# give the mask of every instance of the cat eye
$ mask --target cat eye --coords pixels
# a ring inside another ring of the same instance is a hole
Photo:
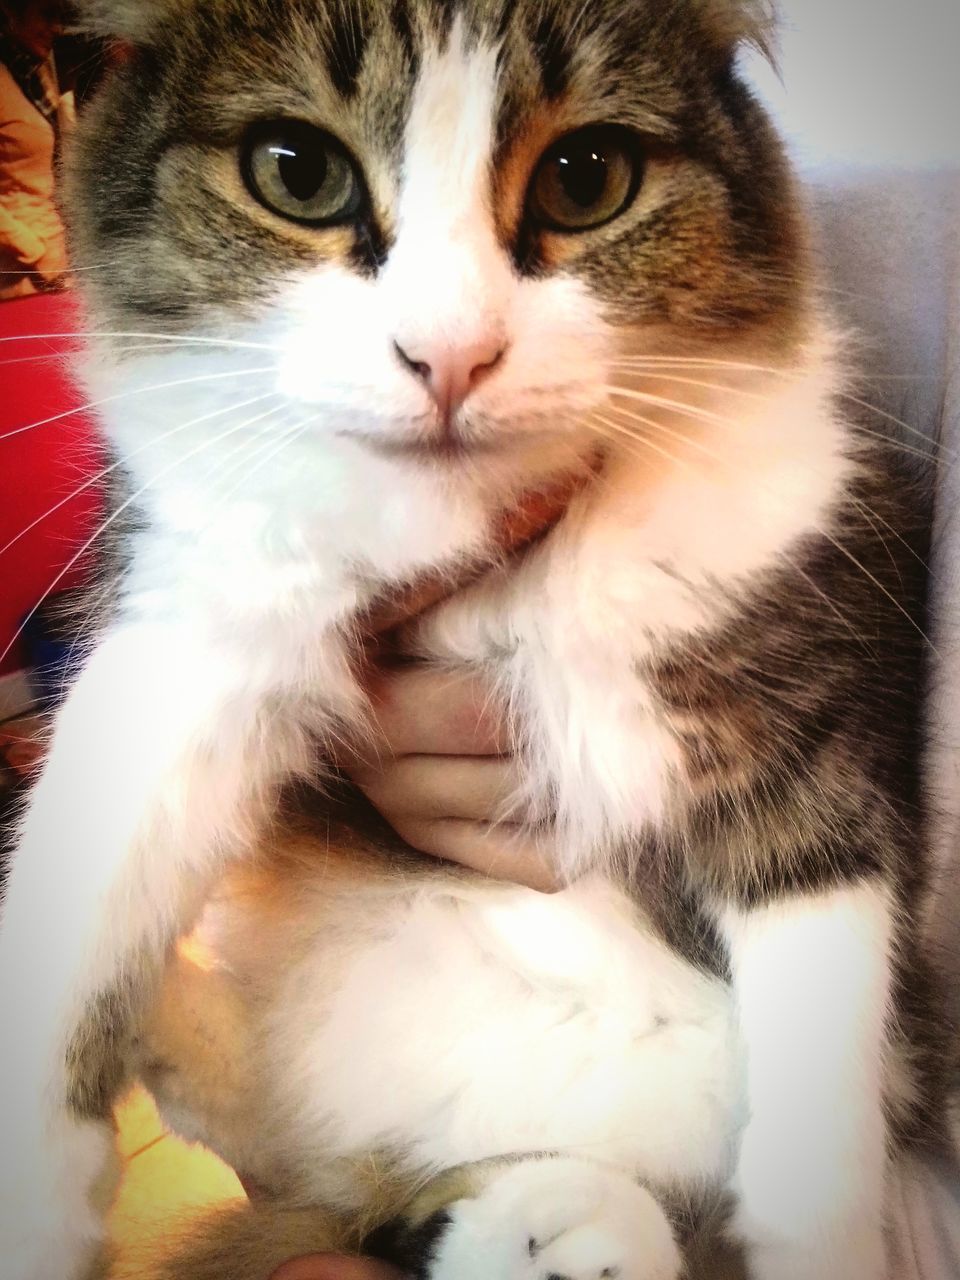
[[[564,232],[581,232],[599,227],[616,218],[631,204],[637,193],[644,175],[644,158],[639,140],[629,129],[612,125],[586,126],[567,135],[553,144],[543,156],[533,177],[528,196],[528,216],[544,228]]]
[[[284,218],[315,227],[338,225],[356,220],[365,202],[365,187],[357,164],[338,140],[321,129],[301,121],[276,121],[257,124],[246,136],[241,157],[244,179],[251,192],[260,203]]]

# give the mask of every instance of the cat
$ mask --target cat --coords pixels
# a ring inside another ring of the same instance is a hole
[[[730,1173],[742,1109],[740,1060],[728,987],[667,947],[631,898],[603,877],[586,877],[554,896],[497,883],[417,857],[349,806],[325,804],[320,842],[316,801],[309,821],[296,809],[248,863],[227,873],[194,930],[171,957],[160,994],[141,1027],[130,1068],[151,1091],[170,1130],[212,1148],[237,1171],[254,1201],[174,1226],[176,1248],[136,1251],[137,1276],[264,1278],[288,1256],[326,1249],[375,1249],[413,1274],[459,1275],[476,1273],[675,1275],[680,1255],[703,1251],[702,1236],[678,1239],[677,1226],[717,1216],[716,1193]],[[547,1228],[559,1211],[551,1196],[582,1197],[584,1167],[607,1178],[611,1194],[589,1214],[576,1207],[573,1224],[589,1223],[591,1240]],[[502,1196],[515,1179],[531,1178],[506,1217],[492,1216],[480,1235],[469,1214],[481,1194]],[[543,1245],[533,1272],[530,1237]],[[127,1275],[122,1251],[116,1275]]]
[[[770,43],[766,10],[746,0],[368,0],[83,0],[90,28],[123,42],[123,55],[79,128],[68,180],[71,238],[92,323],[84,376],[127,489],[108,525],[125,529],[117,587],[54,726],[51,750],[22,821],[0,931],[0,1019],[11,1041],[1,1110],[0,1251],[8,1280],[76,1280],[98,1249],[103,1229],[94,1203],[112,1152],[109,1123],[170,945],[195,918],[219,873],[255,851],[283,783],[322,777],[332,742],[363,739],[370,715],[358,672],[359,619],[375,602],[422,576],[485,561],[496,522],[528,491],[580,473],[582,490],[546,538],[410,628],[405,643],[424,660],[477,668],[508,710],[526,780],[514,806],[531,829],[552,829],[561,879],[598,876],[637,898],[665,938],[712,937],[735,1004],[746,1116],[731,1179],[733,1226],[755,1280],[875,1280],[884,1274],[884,1183],[896,1150],[936,1115],[936,1047],[926,1039],[926,975],[915,924],[924,884],[924,815],[917,775],[922,612],[910,484],[843,411],[844,354],[814,284],[801,205],[774,129],[738,75],[737,49]],[[474,1199],[490,1226],[506,1203],[564,1206],[548,1233],[575,1238],[590,1200],[611,1206],[613,1242],[630,1277],[676,1274],[668,1218],[631,1169],[546,1158],[520,1159]],[[520,1261],[492,1249],[483,1274],[539,1275],[541,1223],[531,1221]],[[468,1273],[439,1243],[434,1276]]]

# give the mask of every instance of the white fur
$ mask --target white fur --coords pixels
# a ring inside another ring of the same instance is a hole
[[[628,1173],[568,1158],[525,1162],[498,1174],[477,1198],[458,1201],[452,1208],[452,1223],[440,1242],[430,1271],[434,1280],[548,1280],[559,1275],[572,1280],[604,1280],[614,1276],[626,1280],[676,1280],[681,1270],[680,1254],[663,1211],[649,1193],[632,1181]]]
[[[728,915],[725,922],[747,1065],[749,1119],[743,1140],[736,1182],[739,1195],[738,1227],[752,1247],[752,1274],[762,1280],[829,1280],[840,1275],[856,1280],[876,1280],[885,1275],[883,1217],[887,1158],[882,1096],[883,1047],[890,996],[891,905],[886,889],[865,885],[763,909],[742,917]]]
[[[0,1247],[8,1280],[75,1280],[92,1236],[86,1197],[90,1177],[61,1133],[64,1050],[90,1000],[189,921],[203,887],[225,857],[243,853],[276,781],[315,769],[310,742],[363,723],[364,705],[348,660],[350,618],[377,590],[478,550],[494,515],[525,486],[568,466],[596,443],[583,414],[604,404],[615,335],[585,287],[562,278],[523,281],[510,270],[491,223],[488,174],[495,60],[491,49],[467,48],[457,27],[445,52],[427,60],[411,118],[397,242],[380,280],[363,280],[329,265],[281,286],[267,317],[230,335],[271,348],[133,355],[91,371],[109,438],[128,463],[151,526],[138,538],[120,619],[97,648],[59,717],[51,755],[31,804],[11,877],[0,944],[0,1023],[18,1048],[1,1100]],[[822,519],[846,479],[842,432],[829,413],[830,361],[813,348],[787,379],[750,382],[760,401],[717,391],[697,424],[664,406],[644,410],[684,437],[669,444],[675,461],[642,446],[613,448],[605,475],[511,583],[491,583],[438,616],[422,636],[436,654],[492,662],[529,735],[530,803],[556,793],[568,870],[588,860],[605,840],[661,818],[677,759],[649,714],[649,695],[633,665],[660,642],[719,625],[734,593]],[[467,343],[471,327],[503,335],[508,357],[466,403],[464,439],[492,447],[458,467],[389,456],[381,446],[431,438],[438,424],[427,391],[398,363],[391,343],[417,336]],[[478,916],[453,903],[422,903],[424,932],[399,938],[400,953],[414,970],[424,936],[469,951],[481,934],[496,950],[518,945],[507,915]],[[439,1160],[508,1140],[502,1099],[475,1082],[474,1110],[454,1122],[425,1117],[424,1150]],[[661,1171],[716,1168],[725,1142],[706,1104],[707,1156],[685,1149],[651,1119],[650,1158]],[[590,1002],[576,1015],[605,1046],[630,1055],[600,965],[585,982]],[[536,1084],[567,1069],[559,1058],[535,1064],[520,1090],[531,1127],[547,1125],[550,1093]],[[568,1085],[580,1108],[602,1085],[575,1076],[583,1028],[562,1026],[563,1000],[540,1007],[574,1045]],[[389,1117],[354,1111],[353,1083],[333,1073],[343,1123],[364,1139]],[[651,1068],[650,1090],[675,1115],[668,1073],[698,1062],[681,1026],[678,1065]],[[368,958],[343,979],[373,1002],[377,981]],[[574,1147],[592,1140],[573,1107],[556,1121]],[[492,969],[483,1000],[519,999]],[[505,1016],[502,1033],[515,1044],[530,1002]],[[614,1153],[619,1139],[602,1107],[591,1118]],[[86,1159],[102,1139],[75,1135]],[[463,159],[462,180],[451,181],[450,152]],[[422,1113],[423,1097],[403,1099],[410,1117]],[[428,280],[417,274],[427,250],[435,269]],[[811,1156],[810,1178],[832,1178]],[[649,1010],[627,1026],[649,1030]],[[850,1137],[872,1150],[872,1130]],[[584,926],[587,951],[602,943]]]
[[[613,1162],[661,1185],[717,1185],[732,1171],[741,1073],[726,990],[681,961],[652,936],[621,893],[602,881],[585,881],[554,897],[514,888],[449,885],[412,893],[354,888],[340,907],[320,907],[315,941],[274,998],[262,1036],[265,1078],[270,1080],[267,1113],[287,1118],[276,1125],[307,1182],[296,1193],[357,1208],[352,1189],[335,1160],[399,1146],[412,1169],[441,1170],[509,1152],[552,1150]],[[243,937],[223,952],[243,965]]]
[[[490,215],[490,176],[496,85],[496,50],[487,46],[468,51],[461,17],[455,18],[447,46],[424,59],[407,121],[404,181],[398,212],[398,243],[382,277],[386,315],[402,348],[413,356],[441,345],[472,346],[479,336],[490,332],[507,341],[511,306],[518,291],[515,275],[495,234]]]
[[[611,463],[601,498],[589,493],[575,504],[563,530],[521,568],[465,591],[417,624],[412,639],[426,656],[488,665],[523,727],[531,770],[526,802],[556,804],[564,855],[571,873],[640,825],[663,818],[678,760],[676,743],[651,715],[651,697],[636,666],[665,643],[720,626],[763,570],[791,561],[790,549],[806,532],[830,526],[829,508],[852,471],[844,452],[844,429],[831,414],[832,371],[811,349],[809,372],[774,383],[756,405],[714,393],[710,410],[723,420],[707,429],[699,425],[671,444],[672,459],[631,449]]]

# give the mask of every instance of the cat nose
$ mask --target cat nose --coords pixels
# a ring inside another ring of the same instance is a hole
[[[394,341],[395,352],[403,365],[426,385],[438,408],[443,422],[447,425],[468,396],[502,361],[507,346],[499,337],[489,336],[458,346],[451,346],[426,342],[410,343],[405,347]]]

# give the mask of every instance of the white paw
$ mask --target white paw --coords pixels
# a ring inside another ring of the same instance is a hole
[[[625,1174],[583,1160],[550,1158],[513,1165],[498,1173],[477,1198],[459,1201],[450,1206],[450,1224],[435,1247],[429,1272],[430,1280],[675,1280],[681,1269],[681,1258],[666,1217],[654,1198]]]

